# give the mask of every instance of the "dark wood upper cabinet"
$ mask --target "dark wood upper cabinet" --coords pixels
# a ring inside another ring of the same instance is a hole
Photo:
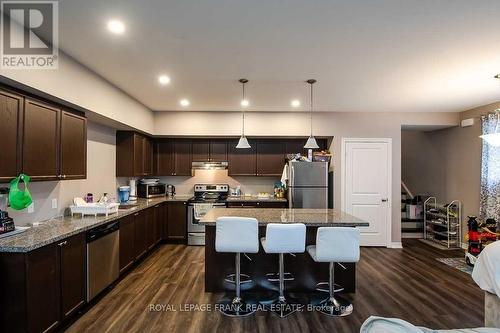
[[[132,265],[135,259],[135,247],[134,249],[135,240],[134,215],[130,215],[124,217],[120,219],[120,229],[119,236],[120,240],[119,261],[120,273],[124,272],[127,269]]]
[[[211,139],[210,142],[210,161],[219,162],[224,162],[228,161],[227,148],[227,140],[225,139]]]
[[[256,175],[256,144],[255,140],[249,140],[251,148],[244,149],[240,149],[236,148],[238,140],[228,140],[228,174],[231,176],[252,176]]]
[[[55,243],[35,250],[28,253],[26,260],[26,311],[28,332],[44,332],[55,328],[60,322],[60,292],[59,247]]]
[[[2,136],[2,147],[0,150],[0,181],[4,180],[7,181],[15,177],[20,173],[22,168],[21,163],[22,140],[23,104],[23,97],[15,94],[0,90],[0,132]]]
[[[87,121],[85,117],[64,111],[62,111],[61,116],[61,171],[62,179],[86,179],[86,163],[87,141]]]
[[[165,232],[166,236],[165,238],[168,240],[185,241],[187,237],[187,209],[186,202],[169,202],[165,205],[167,206],[167,215],[166,224],[167,224]]]
[[[59,243],[60,251],[61,293],[61,317],[63,320],[69,317],[81,308],[85,304],[86,292],[86,246],[85,233],[80,233],[65,240]]]
[[[153,140],[148,137],[144,137],[143,139],[143,143],[144,149],[143,148],[144,154],[144,171],[146,175],[152,175],[153,173],[153,145],[152,141]]]
[[[210,140],[208,139],[193,139],[192,142],[192,161],[209,161],[210,159]]]
[[[173,140],[169,139],[157,139],[155,143],[154,154],[154,172],[156,175],[165,176],[174,175],[174,163],[173,144]]]
[[[256,176],[281,176],[285,162],[285,158],[284,154],[285,150],[285,144],[282,140],[270,139],[261,139],[257,141],[256,168]]]
[[[60,116],[61,110],[48,104],[26,98],[24,110],[23,143],[23,172],[27,174],[34,180],[54,180],[59,179],[59,164]]]
[[[136,177],[147,176],[153,174],[153,146],[152,139],[141,134],[129,131],[117,131],[116,138],[116,173],[118,177]]]
[[[191,176],[192,169],[191,152],[191,139],[175,139],[173,143],[174,153],[174,175],[179,176]]]

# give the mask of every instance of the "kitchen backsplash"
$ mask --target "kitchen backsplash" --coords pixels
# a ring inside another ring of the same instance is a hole
[[[265,192],[272,193],[275,182],[280,180],[279,177],[230,177],[227,170],[196,170],[193,177],[182,177],[178,176],[174,177],[159,177],[161,182],[167,184],[175,185],[177,194],[193,194],[193,186],[196,184],[202,184],[213,183],[228,184],[232,188],[238,186],[240,186],[242,193],[247,193],[256,194],[260,192]],[[118,178],[118,183],[121,185],[127,185],[128,178]]]

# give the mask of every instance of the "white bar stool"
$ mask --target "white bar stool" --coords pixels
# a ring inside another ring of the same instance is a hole
[[[326,315],[333,316],[346,316],[352,313],[353,309],[353,305],[348,301],[335,295],[334,271],[335,263],[354,263],[359,261],[360,253],[360,247],[359,242],[360,234],[358,229],[346,227],[321,227],[317,229],[316,245],[307,246],[307,251],[315,262],[329,262],[329,297],[321,302],[318,311]]]
[[[235,270],[236,296],[231,300],[224,300],[218,303],[218,309],[224,314],[228,316],[238,317],[247,316],[255,312],[257,310],[246,304],[242,299],[240,295],[241,291],[240,268],[240,257],[241,253],[256,253],[259,251],[258,228],[258,222],[255,218],[235,217],[221,217],[216,220],[216,235],[215,246],[216,252],[235,253]]]
[[[305,249],[306,225],[298,223],[290,224],[271,223],[266,225],[266,237],[261,239],[261,241],[263,248],[266,253],[275,253],[279,254],[279,297],[271,303],[268,307],[281,317],[285,317],[298,310],[298,306],[293,304],[288,303],[284,295],[284,253],[303,253]]]

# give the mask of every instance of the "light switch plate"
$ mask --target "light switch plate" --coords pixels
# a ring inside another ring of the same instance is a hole
[[[52,198],[52,209],[57,209],[58,205],[58,201],[55,197],[53,200]]]
[[[28,213],[34,213],[34,201],[32,204],[28,206]]]

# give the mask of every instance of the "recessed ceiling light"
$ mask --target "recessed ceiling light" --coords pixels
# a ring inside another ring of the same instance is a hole
[[[125,26],[123,22],[118,20],[113,19],[113,20],[108,21],[107,27],[110,32],[117,34],[123,34],[125,31]]]
[[[247,99],[243,99],[241,102],[241,106],[244,107],[248,107],[249,105],[249,101]]]
[[[158,78],[158,82],[162,85],[167,85],[170,83],[170,79],[169,76],[165,75],[160,75]]]
[[[300,106],[301,105],[300,101],[295,99],[296,100],[292,100],[291,102],[291,106],[295,108]]]
[[[186,107],[190,105],[190,103],[188,99],[181,99],[179,103],[180,103],[181,106]]]

